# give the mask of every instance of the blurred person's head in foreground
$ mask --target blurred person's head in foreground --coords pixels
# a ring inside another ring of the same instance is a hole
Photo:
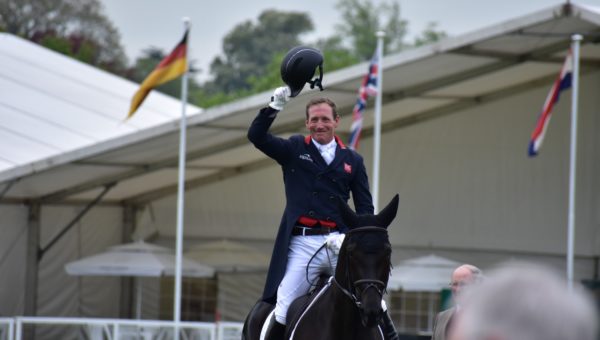
[[[463,308],[451,335],[450,340],[597,340],[597,312],[591,297],[578,285],[569,293],[566,280],[547,268],[532,264],[522,263],[511,263],[487,274],[486,281],[471,290],[463,302]]]

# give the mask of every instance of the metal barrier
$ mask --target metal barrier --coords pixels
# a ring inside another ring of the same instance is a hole
[[[148,340],[162,340],[173,339],[176,325],[173,321],[112,319],[90,318],[39,317],[17,317],[13,318],[0,318],[0,340],[28,340],[23,338],[25,326],[55,326],[76,327],[72,331],[80,333],[77,338],[96,340],[129,340],[133,339]],[[178,322],[177,327],[181,340],[240,340],[243,323],[229,322],[211,323],[207,322]]]
[[[0,318],[0,340],[13,340],[14,338],[14,326],[15,322],[13,318]]]
[[[242,334],[243,324],[236,322],[218,322],[217,325],[217,330],[218,340],[239,340],[242,338]]]

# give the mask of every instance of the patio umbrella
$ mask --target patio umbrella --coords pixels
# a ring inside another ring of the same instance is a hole
[[[139,241],[132,243],[109,247],[105,252],[94,255],[71,262],[65,265],[66,272],[71,275],[90,276],[126,276],[137,277],[136,281],[137,287],[137,316],[139,320],[141,309],[141,289],[139,277],[150,277],[173,276],[175,272],[175,256],[173,251],[167,248]],[[214,269],[210,267],[189,259],[183,257],[182,262],[182,276],[193,277],[212,277],[214,274]]]
[[[389,290],[395,290],[402,289],[405,291],[424,291],[437,292],[447,287],[452,273],[461,263],[452,260],[431,254],[431,255],[414,258],[403,261],[392,270],[387,286]]]

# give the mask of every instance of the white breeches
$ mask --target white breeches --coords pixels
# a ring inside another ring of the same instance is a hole
[[[319,275],[324,272],[333,276],[337,262],[337,255],[325,247],[320,250],[319,249],[325,242],[328,235],[315,235],[313,236],[292,236],[288,252],[288,258],[285,276],[279,286],[277,293],[277,301],[274,314],[277,321],[282,324],[286,324],[286,317],[287,311],[291,303],[297,298],[308,293],[312,284],[316,284]],[[308,270],[308,281],[307,278],[307,264],[311,260]],[[336,232],[329,235],[335,235],[340,233]],[[315,255],[316,250],[320,251]]]

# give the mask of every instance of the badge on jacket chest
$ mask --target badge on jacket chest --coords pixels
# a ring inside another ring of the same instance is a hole
[[[349,174],[353,173],[352,172],[352,166],[349,164],[344,162],[344,171]]]
[[[301,154],[300,153],[299,158],[306,161],[314,162],[313,161],[311,157],[310,154],[306,153],[307,154]]]

